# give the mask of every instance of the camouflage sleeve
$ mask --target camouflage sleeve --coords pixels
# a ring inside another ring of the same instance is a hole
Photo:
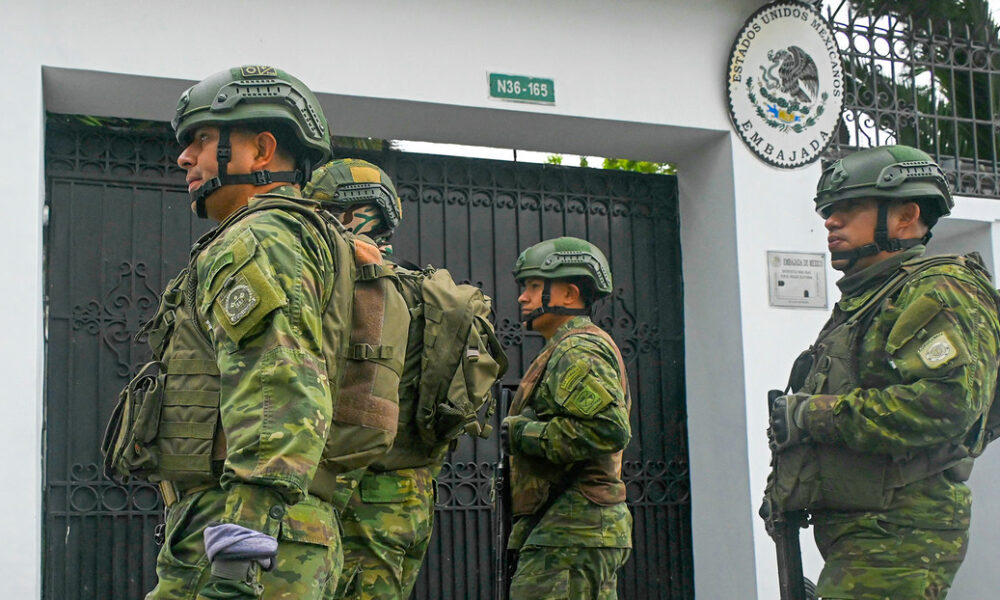
[[[567,346],[566,350],[557,349],[541,385],[548,406],[537,406],[539,420],[526,422],[519,427],[516,435],[512,432],[511,441],[513,449],[518,452],[542,457],[553,463],[565,464],[609,454],[626,448],[631,436],[629,418],[616,359],[610,349],[586,336],[573,336],[561,343]]]
[[[864,338],[862,356],[885,356],[897,377],[884,387],[859,388],[843,396],[815,396],[806,408],[805,427],[819,442],[840,442],[857,451],[898,454],[917,447],[931,446],[961,439],[991,403],[996,379],[999,326],[992,298],[966,275],[931,273],[910,283],[897,300],[898,316],[878,339]]]
[[[279,503],[294,503],[303,498],[316,471],[324,447],[332,411],[323,351],[321,324],[325,290],[331,289],[332,257],[317,233],[293,214],[270,209],[242,219],[199,261],[199,309],[215,345],[221,380],[221,420],[226,440],[226,460],[220,484],[229,493],[225,521],[270,533],[275,526],[273,507]]]

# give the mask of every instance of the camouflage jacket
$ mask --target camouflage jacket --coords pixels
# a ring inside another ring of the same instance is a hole
[[[615,352],[605,341],[589,335],[573,335],[561,340],[551,357],[543,377],[528,402],[528,408],[535,414],[531,420],[521,419],[512,423],[510,435],[512,469],[525,462],[541,462],[559,470],[568,471],[573,463],[618,452],[627,446],[631,437],[629,416]],[[557,498],[539,520],[537,515],[520,518],[513,526],[510,546],[517,549],[523,545],[605,547],[631,547],[631,516],[625,503],[603,506],[592,502],[572,486]],[[581,410],[560,386],[582,364],[589,365],[590,381],[600,386],[594,393],[607,401],[598,411]],[[565,331],[583,327],[590,323],[589,317],[577,316],[564,323],[547,343],[546,348],[560,338]]]
[[[962,440],[991,404],[996,383],[1000,328],[992,292],[967,268],[955,263],[928,267],[907,281],[896,297],[880,304],[862,335],[855,363],[860,386],[842,394],[812,396],[804,416],[804,426],[820,453],[825,445],[847,446],[851,451],[905,457],[913,452]],[[906,525],[950,523],[954,526],[968,526],[970,501],[968,487],[941,472],[896,490],[884,520]],[[873,294],[908,261],[920,257],[925,249],[920,245],[837,281],[843,295],[823,332],[830,331],[872,300]],[[839,519],[851,516],[832,514],[817,518]],[[816,344],[824,341],[822,332]]]
[[[195,304],[214,348],[221,377],[220,417],[226,441],[226,455],[221,485],[228,495],[223,520],[273,534],[287,504],[294,504],[306,495],[322,454],[333,410],[322,347],[322,315],[334,274],[332,255],[321,235],[300,215],[281,210],[257,211],[243,218],[241,208],[219,224],[204,247],[197,246],[194,263],[198,281]],[[298,189],[284,185],[269,193],[301,199]],[[249,200],[251,206],[264,196]]]

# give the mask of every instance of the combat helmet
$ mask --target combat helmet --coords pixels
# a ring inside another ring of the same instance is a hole
[[[927,242],[931,236],[929,229],[935,224],[938,218],[950,214],[954,202],[944,173],[928,154],[918,149],[902,145],[892,145],[861,150],[836,161],[825,170],[818,183],[814,200],[817,212],[825,218],[829,217],[835,204],[847,200],[862,198],[872,198],[878,201],[878,216],[873,243],[847,251],[831,252],[832,260],[850,260],[851,265],[860,258],[877,254],[881,251],[897,252]],[[888,238],[888,202],[896,199],[919,202],[922,216],[929,230],[925,237],[908,239]]]
[[[402,206],[393,182],[381,168],[365,160],[350,158],[334,160],[316,169],[311,180],[305,187],[303,192],[305,196],[316,200],[334,212],[340,212],[355,206],[372,203],[377,206],[381,214],[383,226],[371,233],[380,240],[388,239],[402,219]]]
[[[205,199],[223,185],[242,184],[265,185],[272,182],[306,183],[311,175],[312,166],[329,160],[331,143],[328,123],[314,93],[298,79],[279,69],[262,65],[244,65],[213,74],[188,89],[180,96],[172,123],[178,142],[187,147],[196,128],[206,125],[218,126],[220,135],[217,153],[219,174],[192,192],[198,215],[205,218]],[[230,134],[231,126],[273,126],[287,132],[293,138],[285,141],[296,160],[296,170],[288,172],[255,171],[248,174],[228,174],[227,168],[231,155]]]
[[[592,283],[595,300],[610,295],[613,283],[608,261],[602,251],[595,245],[585,240],[573,237],[561,237],[543,241],[524,250],[516,260],[513,272],[515,278],[519,283],[529,278],[540,278],[545,281],[541,299],[541,305],[522,319],[530,330],[534,319],[545,313],[568,315],[585,315],[590,313],[590,307],[581,309],[575,308],[550,306],[550,281],[583,278]]]

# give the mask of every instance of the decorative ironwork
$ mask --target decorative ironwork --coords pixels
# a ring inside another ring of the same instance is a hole
[[[689,475],[686,461],[676,460],[669,463],[662,461],[624,461],[622,475],[627,487],[629,505],[636,506],[684,505],[690,501]],[[439,510],[487,508],[493,503],[493,479],[496,468],[496,462],[467,463],[454,462],[445,464],[437,480],[438,496],[436,506]]]
[[[649,461],[645,462],[627,461],[623,462],[623,478],[627,487],[629,505],[636,506],[682,505],[690,501],[690,490],[688,469],[686,461],[676,460],[668,463],[663,461]]]
[[[520,250],[550,236],[573,235],[589,239],[607,252],[616,288],[595,317],[619,342],[628,363],[635,408],[632,418],[633,442],[625,454],[624,476],[635,520],[635,550],[620,579],[622,598],[693,598],[691,534],[683,380],[683,331],[676,179],[666,176],[455,158],[352,150],[349,155],[378,163],[392,176],[404,204],[404,222],[392,240],[395,254],[412,262],[447,267],[456,280],[479,285],[494,301],[494,321],[511,363],[504,382],[511,390],[543,342],[540,335],[522,330],[512,265]],[[117,120],[113,127],[91,127],[60,118],[48,122],[46,153],[50,218],[47,230],[46,288],[49,301],[47,328],[44,599],[140,598],[155,583],[153,530],[163,517],[156,487],[141,481],[122,486],[103,478],[98,443],[118,392],[149,352],[133,335],[154,310],[158,291],[187,263],[189,247],[211,223],[194,219],[180,172],[170,163],[178,153],[166,124],[132,129]],[[486,440],[462,439],[439,475],[434,538],[415,594],[417,598],[491,598],[493,579],[492,495],[497,436]],[[492,423],[497,428],[507,407],[499,406]]]
[[[845,70],[845,107],[838,135],[824,156],[824,160],[833,161],[857,149],[895,143],[911,145],[928,152],[943,168],[956,194],[1000,198],[1000,175],[997,154],[1000,142],[1000,41],[992,24],[958,25],[946,20],[917,19],[906,14],[883,12],[876,14],[856,10],[851,0],[826,0],[827,16],[835,32]]]
[[[100,336],[103,342],[114,355],[118,366],[118,376],[129,377],[136,373],[136,361],[130,360],[131,340],[144,322],[151,317],[157,305],[158,295],[149,284],[147,276],[147,265],[143,262],[132,263],[125,261],[119,265],[118,279],[113,288],[104,294],[102,302],[92,300],[84,304],[75,305],[72,310],[72,325],[74,330],[83,329],[91,334]]]
[[[163,507],[157,486],[144,482],[133,482],[126,486],[109,481],[101,475],[101,467],[94,463],[76,463],[71,466],[70,480],[66,481],[53,480],[48,482],[50,490],[59,489],[62,493],[50,496],[56,501],[47,507],[50,514],[63,515],[78,515],[82,516],[100,514],[113,515],[124,513],[158,518],[162,516]]]
[[[102,126],[74,116],[51,115],[46,141],[46,168],[49,173],[66,172],[73,173],[76,177],[92,175],[100,177],[111,176],[118,180],[140,179],[146,182],[153,180],[175,184],[184,179],[184,172],[177,164],[176,160],[180,150],[171,131],[158,123],[141,123],[118,120],[110,120]]]
[[[445,464],[437,480],[438,497],[436,506],[440,509],[479,507],[488,507],[493,504],[492,485],[495,468],[495,462],[450,462]]]
[[[654,324],[647,322],[637,322],[632,312],[626,304],[624,288],[616,288],[609,301],[616,307],[619,316],[616,320],[608,310],[607,302],[600,304],[594,317],[595,322],[612,335],[617,342],[627,364],[632,364],[638,355],[658,350],[660,335],[658,327]]]
[[[506,348],[520,345],[523,340],[523,327],[518,319],[503,318],[496,322],[495,327],[495,331],[503,346]]]

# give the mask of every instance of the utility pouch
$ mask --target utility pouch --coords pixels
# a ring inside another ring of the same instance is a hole
[[[155,361],[146,364],[121,392],[102,441],[102,452],[104,456],[104,473],[109,478],[122,483],[131,476],[144,477],[156,470],[159,464],[158,454],[153,443],[157,435],[162,405],[164,384],[163,363]]]
[[[178,275],[168,282],[164,292],[161,297],[156,313],[142,326],[135,336],[135,342],[139,342],[141,337],[145,334],[154,358],[159,358],[163,356],[167,343],[177,321],[177,310],[183,301],[184,289],[189,269],[185,268]]]
[[[795,393],[801,390],[805,384],[807,377],[813,366],[814,360],[814,348],[810,347],[809,349],[801,353],[795,360],[792,367],[785,393]]]
[[[894,491],[886,486],[886,481],[889,458],[882,455],[866,455],[852,452],[846,449],[824,446],[818,451],[816,445],[808,444],[790,448],[775,457],[775,462],[772,497],[779,512],[788,512],[800,510],[883,510],[889,507]]]
[[[844,447],[807,444],[790,448],[776,456],[773,483],[773,497],[782,512],[799,510],[878,511],[888,509],[894,498],[895,490],[940,473],[956,482],[966,481],[971,473],[973,462],[963,447],[956,445],[948,445],[898,457],[882,454],[857,453]]]
[[[964,459],[944,471],[945,476],[951,481],[957,483],[967,482],[970,477],[974,464],[974,459],[970,457],[965,459]]]

